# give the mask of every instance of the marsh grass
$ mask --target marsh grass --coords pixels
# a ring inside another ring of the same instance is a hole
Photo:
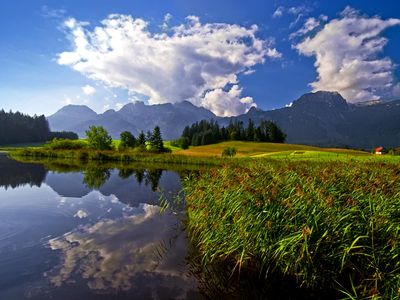
[[[210,165],[221,165],[226,160],[219,158],[196,158],[187,156],[170,154],[166,153],[160,154],[145,152],[141,152],[136,150],[130,151],[97,151],[88,149],[68,150],[53,150],[45,148],[25,148],[21,149],[16,149],[10,152],[11,157],[18,160],[43,160],[53,160],[61,161],[65,160],[68,164],[72,161],[83,164],[89,161],[94,161],[98,163],[113,162],[118,162],[126,164],[139,163],[164,164],[189,165],[207,166]]]
[[[398,165],[381,162],[331,161],[298,161],[257,159],[242,164],[230,165],[201,172],[200,176],[189,177],[183,182],[186,196],[189,234],[199,251],[203,265],[228,263],[232,274],[248,268],[254,268],[267,277],[278,273],[295,279],[298,287],[317,289],[323,287],[337,291],[338,298],[393,299],[400,297],[400,169]]]

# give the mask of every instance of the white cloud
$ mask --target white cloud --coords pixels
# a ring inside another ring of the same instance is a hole
[[[237,115],[245,113],[253,106],[257,106],[256,105],[251,97],[241,97],[242,89],[237,85],[233,85],[228,92],[221,89],[215,89],[206,93],[204,97],[203,104],[204,107],[212,111],[216,114],[220,116],[226,116]]]
[[[319,18],[323,21],[326,22],[328,20],[328,16],[321,14]]]
[[[272,16],[273,18],[277,18],[281,17],[285,14],[289,14],[297,17],[295,22],[297,22],[302,17],[308,14],[312,11],[312,7],[305,5],[301,5],[299,6],[287,7],[283,6],[279,6],[274,12]]]
[[[264,62],[266,58],[277,58],[282,55],[273,47],[273,43],[269,40],[263,40],[256,37],[258,27],[254,25],[248,28],[233,24],[215,23],[201,24],[197,16],[189,16],[186,23],[170,28],[170,34],[164,33],[153,33],[149,31],[147,22],[125,15],[110,15],[107,19],[103,20],[100,25],[91,31],[86,28],[87,24],[70,19],[64,23],[70,34],[73,50],[59,54],[58,60],[59,64],[68,66],[92,79],[103,82],[106,86],[126,89],[131,93],[137,93],[148,96],[150,104],[173,102],[188,100],[197,105],[203,105],[205,100],[204,95],[215,90],[219,91],[230,85],[238,85],[238,75],[246,72],[256,65]],[[248,105],[237,98],[237,104],[245,109]],[[208,98],[206,104],[210,107],[220,107],[217,102],[212,106]],[[215,112],[225,115],[232,113],[228,110]]]
[[[50,8],[46,5],[43,5],[41,8],[41,13],[43,17],[50,18],[60,19],[65,17],[66,11],[65,9],[56,9]]]
[[[308,18],[302,27],[294,33],[290,34],[289,39],[292,39],[299,36],[303,36],[308,33],[312,31],[319,26],[320,26],[320,21],[319,21],[313,17],[309,18]]]
[[[93,86],[87,85],[86,85],[82,87],[82,90],[85,95],[93,95],[96,91],[96,90]]]
[[[305,14],[310,13],[312,9],[309,7],[305,5],[301,5],[301,6],[294,7],[290,7],[288,10],[289,13],[294,15]]]
[[[162,25],[160,26],[161,30],[166,31],[169,29],[169,25],[170,21],[173,17],[172,14],[168,13],[164,16],[164,17]]]
[[[285,9],[283,6],[279,6],[275,11],[272,16],[274,18],[278,18],[282,16],[283,16],[284,12],[284,8]]]
[[[308,18],[301,28],[297,30],[297,31],[290,34],[289,39],[294,39],[294,38],[303,36],[312,31],[321,25],[321,22],[325,22],[328,20],[326,15],[320,15],[318,19],[313,17]]]
[[[349,102],[355,102],[378,99],[380,94],[393,87],[393,73],[395,66],[391,59],[387,57],[379,58],[378,56],[382,51],[388,40],[381,36],[382,31],[391,26],[400,25],[400,19],[393,19],[383,20],[379,17],[360,16],[356,10],[347,7],[340,18],[332,20],[327,24],[313,37],[308,37],[294,47],[302,54],[306,56],[315,56],[315,64],[318,74],[317,80],[311,84],[314,90],[339,91]]]
[[[75,101],[70,97],[64,95],[64,100],[63,98],[62,104],[67,105],[75,104],[74,103]]]
[[[119,110],[125,105],[123,103],[117,102],[119,103],[115,103],[117,104],[115,105],[117,110]]]

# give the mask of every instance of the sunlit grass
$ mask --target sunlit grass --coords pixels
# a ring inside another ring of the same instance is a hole
[[[164,141],[164,147],[168,148],[172,150],[174,152],[182,150],[181,148],[174,146],[171,145],[171,141]]]
[[[202,146],[193,147],[193,146],[186,150],[182,150],[175,152],[178,154],[199,157],[205,157],[220,156],[226,147],[232,147],[236,148],[237,154],[238,157],[261,156],[273,153],[290,154],[294,152],[311,151],[354,155],[370,155],[366,152],[346,149],[326,148],[321,148],[312,146],[291,144],[268,143],[236,141],[229,141],[220,143]]]
[[[299,286],[317,287],[328,286],[338,291],[338,297],[344,297],[346,293],[355,298],[394,299],[399,297],[400,277],[400,173],[397,165],[383,162],[318,160],[252,159],[238,165],[226,165],[221,168],[203,171],[199,177],[190,178],[184,182],[190,235],[198,247],[205,265],[220,262],[232,263],[231,270],[256,266],[268,274],[276,272],[296,277]]]

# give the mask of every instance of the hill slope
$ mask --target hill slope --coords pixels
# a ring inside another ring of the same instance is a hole
[[[304,145],[271,143],[236,141],[229,141],[203,146],[191,147],[186,150],[179,150],[174,152],[174,154],[185,155],[199,157],[220,157],[225,147],[235,147],[237,151],[237,157],[257,157],[269,155],[281,155],[285,156],[293,154],[299,154],[297,155],[308,153],[318,154],[320,152],[324,153],[343,154],[347,154],[355,156],[362,155],[368,155],[366,156],[372,155],[366,152],[345,149],[325,148]]]

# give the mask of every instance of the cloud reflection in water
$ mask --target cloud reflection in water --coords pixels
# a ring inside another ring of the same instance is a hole
[[[127,290],[147,289],[153,296],[167,290],[171,293],[173,289],[173,298],[187,298],[187,293],[196,289],[195,280],[187,276],[185,263],[186,251],[186,241],[185,236],[179,229],[179,222],[173,214],[166,213],[160,214],[160,207],[142,203],[138,209],[138,213],[113,220],[105,219],[76,231],[70,232],[48,242],[52,250],[61,250],[62,257],[60,266],[53,270],[56,274],[51,277],[51,281],[55,286],[59,286],[71,279],[77,273],[87,280],[89,288],[97,291],[104,292]],[[160,249],[164,249],[164,253],[160,254]]]

